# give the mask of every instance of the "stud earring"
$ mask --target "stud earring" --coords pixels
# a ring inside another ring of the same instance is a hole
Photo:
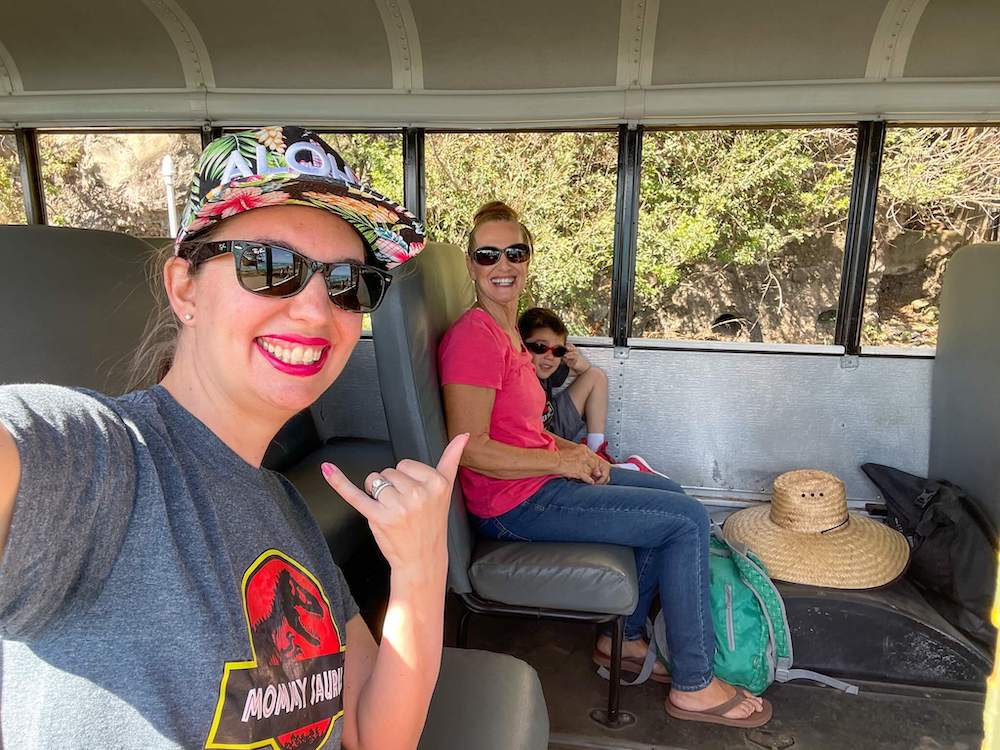
[[[189,313],[185,313],[184,315],[184,319],[188,321],[192,320],[193,319],[193,315]]]

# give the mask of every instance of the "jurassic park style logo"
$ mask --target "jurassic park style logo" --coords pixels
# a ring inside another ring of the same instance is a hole
[[[273,548],[260,555],[243,575],[242,594],[253,660],[226,663],[220,685],[219,698],[205,748],[247,749],[271,747],[275,750],[315,750],[323,746],[343,712],[344,644],[331,613],[329,600],[318,581],[301,564]]]

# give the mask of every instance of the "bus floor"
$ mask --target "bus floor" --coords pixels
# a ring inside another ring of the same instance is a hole
[[[589,711],[606,705],[607,682],[598,677],[591,659],[595,628],[587,624],[472,615],[467,647],[511,654],[529,663],[539,673],[550,717],[550,750],[689,750],[705,748],[716,750],[764,750],[791,748],[798,750],[865,750],[872,748],[899,750],[976,750],[982,743],[983,694],[866,683],[856,697],[804,682],[773,684],[765,694],[774,706],[774,719],[760,731],[673,720],[662,709],[668,688],[652,681],[640,686],[622,688],[621,708],[635,715],[635,724],[613,731],[590,720]],[[460,605],[449,596],[446,643],[453,646]]]

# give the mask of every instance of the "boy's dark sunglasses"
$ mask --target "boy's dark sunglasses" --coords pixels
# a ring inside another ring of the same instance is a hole
[[[391,275],[380,269],[354,262],[323,263],[286,248],[259,242],[236,240],[211,242],[194,242],[182,247],[181,256],[197,264],[227,253],[234,255],[236,273],[240,285],[249,292],[263,296],[277,298],[291,297],[302,291],[315,273],[320,272],[325,282],[330,300],[337,306],[350,312],[365,313],[374,311],[382,301],[392,279]]]
[[[496,247],[490,246],[479,247],[472,251],[473,260],[479,265],[484,266],[489,266],[497,264],[504,253],[510,262],[520,264],[528,261],[531,254],[531,250],[530,246],[524,243],[517,243],[502,250]]]
[[[568,352],[568,348],[561,345],[553,346],[549,346],[542,342],[538,341],[527,341],[524,346],[531,352],[538,355],[551,351],[554,357],[561,358],[565,356]]]

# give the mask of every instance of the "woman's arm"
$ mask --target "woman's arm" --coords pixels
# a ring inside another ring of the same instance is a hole
[[[443,387],[445,412],[449,436],[467,433],[471,436],[462,458],[461,465],[489,477],[500,479],[514,479],[554,474],[594,484],[593,476],[595,467],[585,446],[580,446],[564,441],[565,445],[556,451],[516,447],[489,438],[489,428],[495,393],[494,389],[461,384],[448,384]]]
[[[555,440],[557,446],[560,450],[567,449],[571,448],[578,445],[548,430],[545,431]]]
[[[351,483],[337,468],[325,463],[322,472],[335,491],[367,518],[375,540],[391,568],[389,603],[383,627],[381,643],[378,647],[364,623],[357,615],[348,624],[347,662],[345,666],[345,720],[343,744],[347,750],[412,750],[418,743],[440,667],[443,633],[443,618],[448,558],[446,532],[453,483],[466,438],[460,435],[445,450],[436,470],[409,459],[366,478],[368,489],[377,476],[392,484],[380,492],[377,501]]]
[[[585,450],[591,466],[591,476],[596,484],[606,484],[610,479],[610,464],[595,453],[586,446],[572,442],[550,431],[546,430],[547,433],[552,436],[555,441],[557,446],[560,451],[578,451],[581,447]]]
[[[415,748],[422,732],[439,669],[443,631],[444,587],[434,592],[421,592],[414,589],[410,595],[403,595],[404,583],[393,575],[389,605],[383,628],[382,647],[377,644],[362,617],[358,614],[348,622],[344,690],[345,722],[342,743],[345,750],[390,750]],[[409,663],[413,654],[421,652],[420,662],[427,665],[421,674],[415,674],[416,664]],[[436,613],[424,612],[432,617],[420,619],[416,614],[429,609],[427,603],[436,603]],[[413,600],[422,594],[425,598],[419,601]]]
[[[12,437],[5,427],[0,424],[0,557],[2,557],[13,515],[15,501],[20,479],[21,470],[19,453]]]
[[[64,388],[47,385],[0,386],[0,535],[4,551],[0,564],[0,637],[15,640],[32,641],[76,604],[88,603],[101,589],[127,530],[135,495],[135,454],[130,432],[121,417],[97,397]],[[40,576],[44,578],[46,586],[37,586]]]

